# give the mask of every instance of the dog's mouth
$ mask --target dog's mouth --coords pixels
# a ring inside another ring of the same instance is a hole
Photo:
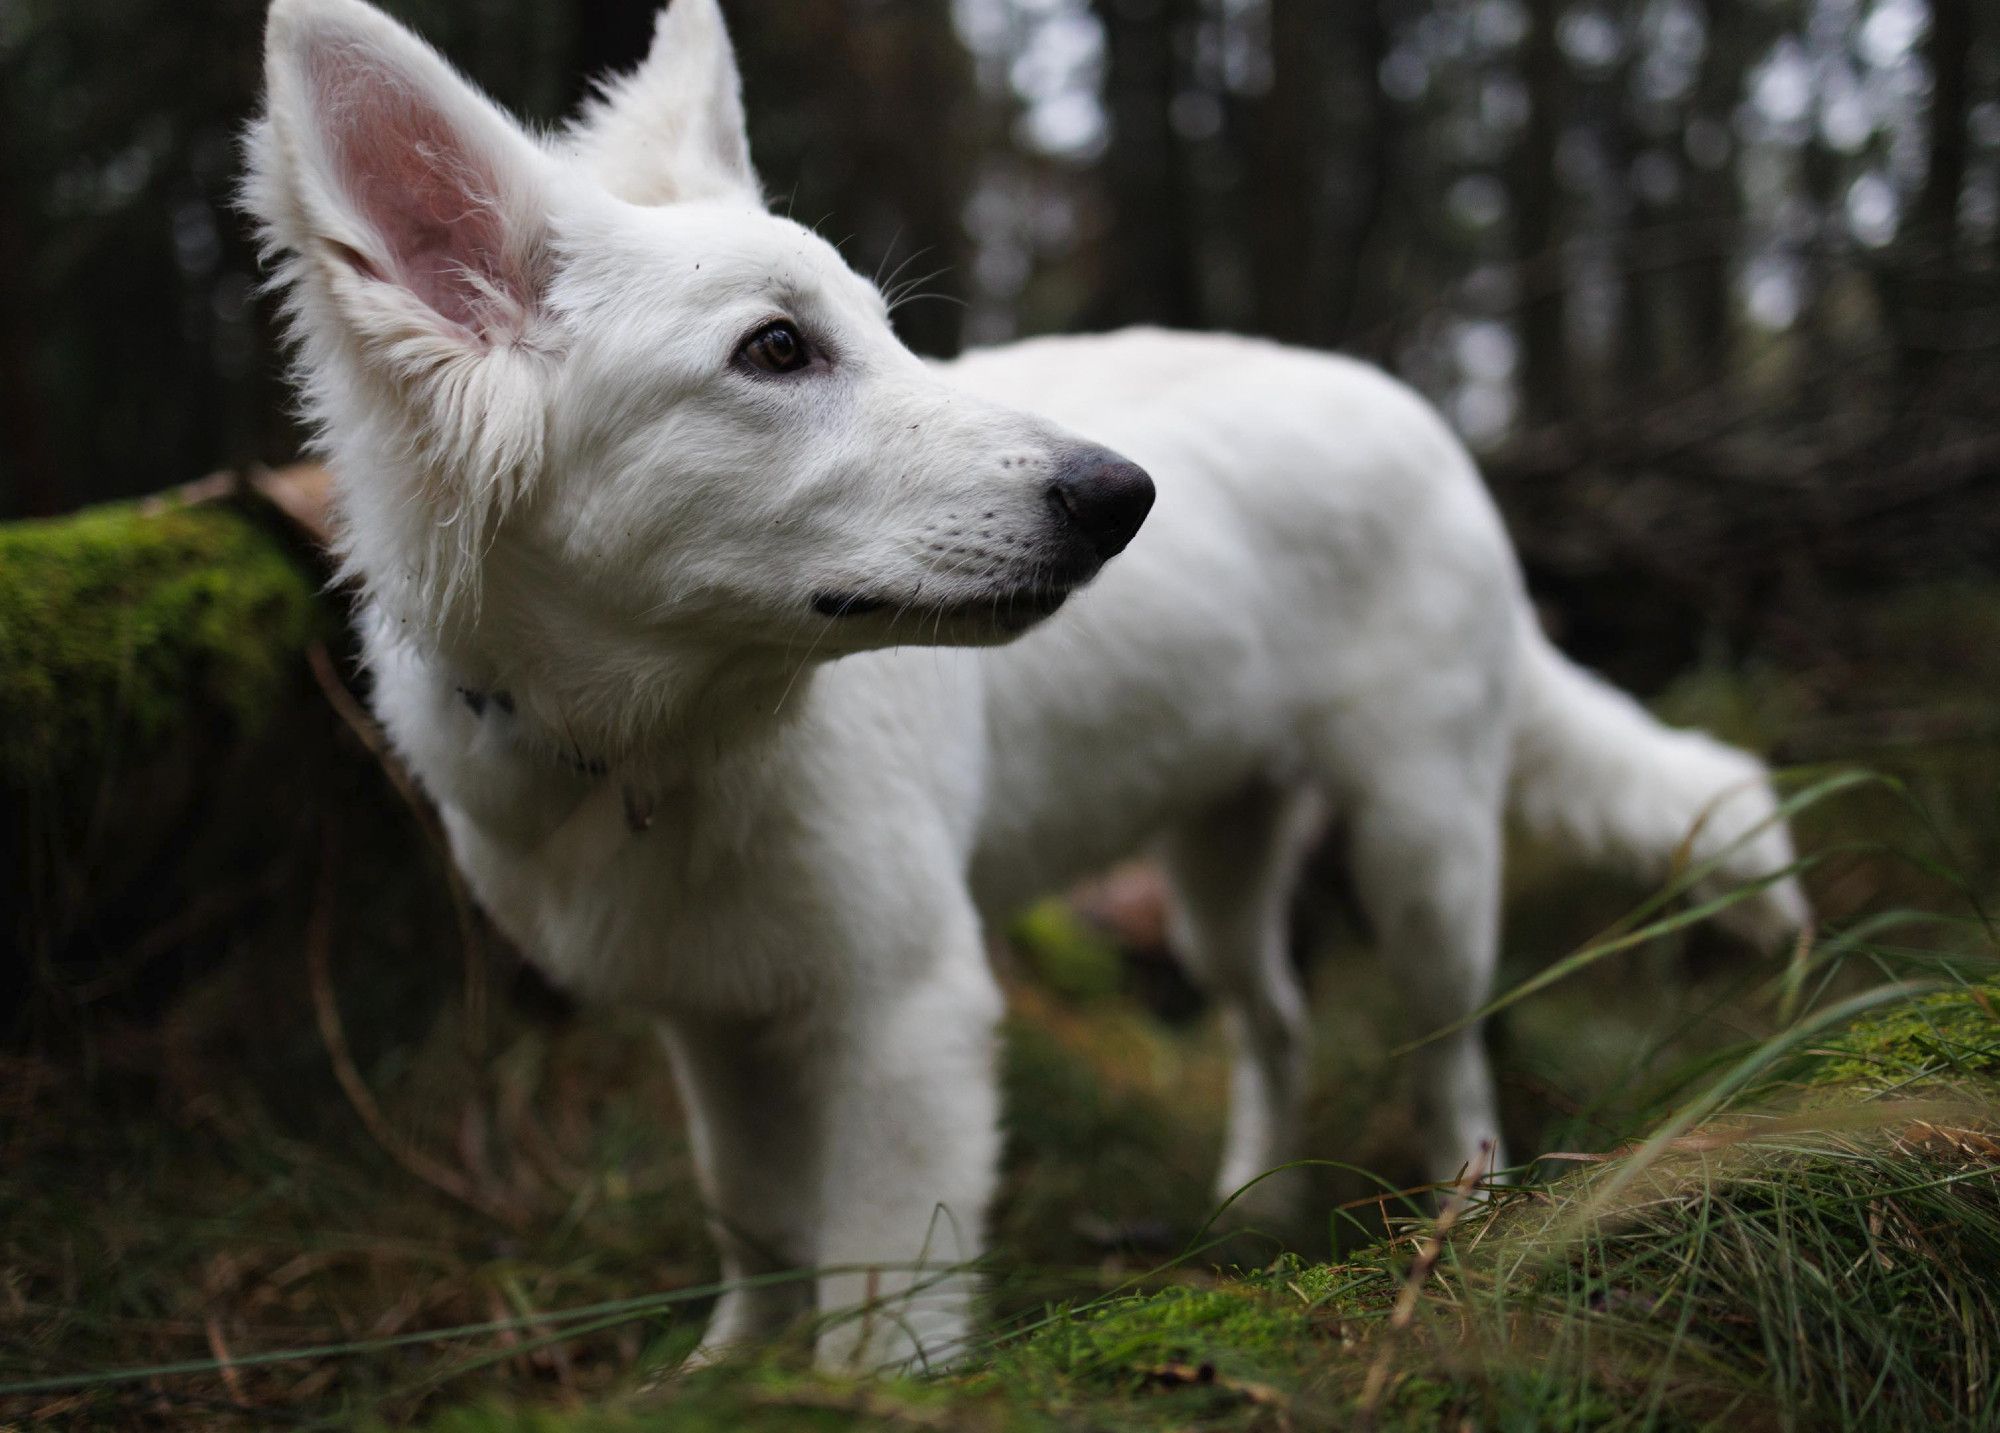
[[[913,635],[974,624],[1010,633],[1022,631],[1056,612],[1075,590],[1072,585],[1026,586],[983,596],[936,602],[911,601],[827,589],[814,594],[811,605],[817,614],[840,622],[872,617],[885,618],[890,626],[908,621]]]

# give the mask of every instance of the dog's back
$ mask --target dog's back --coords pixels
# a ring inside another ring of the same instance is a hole
[[[1785,870],[1793,851],[1760,763],[1699,733],[1675,732],[1565,660],[1539,632],[1499,517],[1470,459],[1430,407],[1382,373],[1349,361],[1246,340],[1141,330],[1095,338],[1041,340],[970,357],[952,371],[981,393],[1038,408],[1145,461],[1160,491],[1145,537],[1055,624],[982,657],[989,752],[973,888],[993,914],[1157,838],[1177,894],[1177,945],[1230,1011],[1244,1045],[1222,1193],[1287,1158],[1302,1065],[1303,997],[1285,954],[1284,912],[1308,842],[1330,811],[1353,841],[1355,887],[1426,1032],[1466,1021],[1491,989],[1503,821],[1510,810],[1576,852],[1659,880],[1681,859],[1712,866],[1708,888],[1768,880],[1727,912],[1743,933],[1770,944],[1804,922],[1805,903]],[[1474,1158],[1500,1159],[1497,1118],[1475,1026],[1466,1025],[1418,1054],[1434,1175],[1446,1179]]]
[[[1469,687],[1498,720],[1510,685],[1519,580],[1499,519],[1467,456],[1426,404],[1378,370],[1347,360],[1240,338],[1139,329],[1098,337],[1039,340],[975,354],[951,367],[951,377],[983,394],[1043,411],[1146,464],[1160,493],[1144,536],[1053,624],[984,655],[993,762],[975,884],[995,912],[1071,880],[1255,781],[1353,789],[1377,762],[1378,733],[1415,732],[1399,705],[1444,706]]]

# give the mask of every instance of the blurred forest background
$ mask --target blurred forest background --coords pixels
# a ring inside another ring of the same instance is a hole
[[[1825,592],[1991,561],[2000,540],[2000,6],[1970,0],[738,0],[728,6],[745,69],[756,156],[773,202],[837,240],[862,272],[901,270],[931,296],[898,315],[912,346],[937,355],[1018,335],[1146,322],[1255,332],[1377,359],[1425,390],[1485,455],[1541,590],[1583,628],[1563,634],[1653,688],[1693,656],[1691,632],[1769,640],[1773,611],[1811,610]],[[262,0],[0,0],[0,517],[48,513],[294,452],[268,304],[232,195],[238,129],[256,102]],[[654,0],[388,0],[499,99],[544,124],[570,113],[590,75],[634,63],[649,37]]]
[[[1800,813],[1831,999],[1879,977],[1975,957],[1989,979],[2000,875],[2000,4],[1992,0],[724,0],[744,67],[755,155],[772,203],[838,241],[856,268],[917,285],[896,321],[920,352],[1136,322],[1237,329],[1366,356],[1427,392],[1481,455],[1555,635],[1675,722],[1703,725],[1793,768],[1861,762],[1895,779]],[[231,205],[240,129],[257,102],[264,0],[0,0],[0,914],[0,1419],[261,1428],[331,1410],[409,1415],[468,1385],[592,1398],[684,1352],[694,1323],[667,1314],[713,1271],[666,1071],[640,1021],[570,1012],[485,929],[353,695],[342,603],[309,548],[240,490],[44,523],[14,522],[290,459],[300,448],[254,248]],[[1171,971],[1145,886],[1112,883],[1009,932],[1009,1173],[995,1222],[995,1317],[1039,1318],[1049,1301],[1152,1267],[1205,1225],[1224,1088],[1222,1033]],[[1677,929],[1512,1006],[1489,1028],[1514,1149],[1601,1151],[1651,1129],[1692,1068],[1780,1028],[1798,993],[1721,938]],[[1351,1163],[1321,1172],[1299,1249],[1350,1244],[1380,1187],[1417,1177],[1394,983],[1362,961],[1317,974],[1312,1150]],[[588,77],[638,60],[657,0],[382,0],[507,105],[545,125],[573,111]],[[1613,925],[1646,892],[1578,877],[1524,850],[1510,853],[1509,985]],[[207,1371],[49,1392],[35,1378],[192,1357]],[[658,1295],[653,1313],[553,1337],[542,1315]],[[234,1351],[345,1343],[365,1356],[228,1367]]]

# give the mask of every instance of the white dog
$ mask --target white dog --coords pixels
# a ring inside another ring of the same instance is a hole
[[[766,213],[747,154],[737,70],[715,0],[673,0],[643,67],[608,86],[569,132],[532,138],[410,34],[359,0],[275,0],[268,23],[268,114],[253,128],[248,191],[291,305],[303,397],[338,480],[346,570],[363,584],[376,711],[442,811],[458,861],[494,920],[559,984],[657,1017],[685,1099],[726,1277],[749,1281],[719,1302],[703,1349],[774,1331],[807,1311],[864,1310],[819,1334],[823,1362],[874,1367],[947,1355],[963,1338],[999,1144],[994,1059],[1001,1000],[982,948],[987,923],[1147,842],[1164,855],[1185,956],[1228,1013],[1239,1051],[1220,1188],[1228,1191],[1292,1156],[1306,1020],[1281,924],[1316,807],[1338,812],[1370,921],[1424,1031],[1477,1010],[1494,971],[1503,819],[1509,811],[1587,852],[1663,877],[1684,842],[1729,882],[1770,877],[1792,859],[1761,765],[1701,734],[1669,731],[1556,653],[1536,628],[1501,524],[1466,454],[1422,400],[1366,366],[1255,341],[1148,331],[1025,343],[937,367],[898,343],[881,296],[811,232]],[[1497,1134],[1494,1094],[1473,1027],[1416,1056],[1432,1170],[1448,1179]],[[1798,889],[1780,879],[1732,908],[1752,936],[1775,940],[1805,918]],[[754,1277],[810,1267],[817,1282]]]

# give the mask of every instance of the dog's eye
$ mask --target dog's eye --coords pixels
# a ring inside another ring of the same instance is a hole
[[[750,336],[739,351],[739,359],[759,370],[774,374],[791,373],[807,367],[811,360],[805,341],[796,326],[788,321],[780,320],[765,325]]]

